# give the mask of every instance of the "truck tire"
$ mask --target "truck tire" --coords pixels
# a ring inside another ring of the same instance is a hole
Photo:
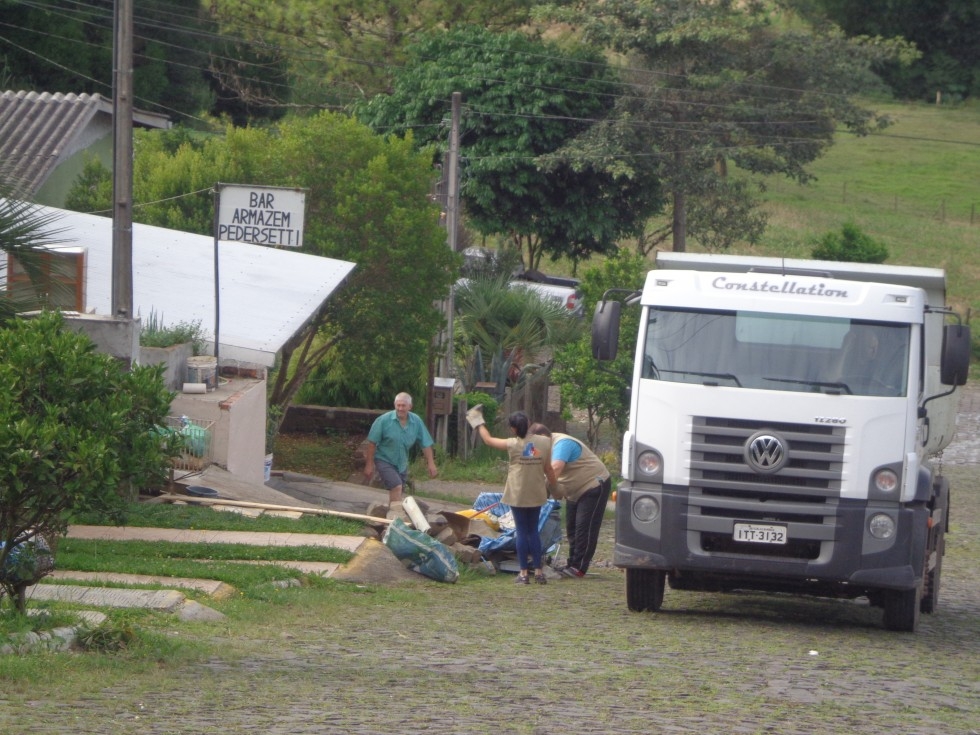
[[[944,524],[940,524],[937,530],[937,537],[935,546],[936,562],[934,567],[929,571],[928,566],[929,551],[927,555],[921,604],[921,612],[928,614],[936,613],[938,607],[940,594],[942,562],[945,551],[945,533]]]
[[[932,528],[933,542],[927,549],[923,570],[924,574],[923,591],[921,606],[921,612],[931,614],[937,612],[940,596],[942,563],[945,552],[945,534],[949,530],[950,508],[949,486],[944,477],[938,477],[934,487],[934,499],[929,508],[937,507],[943,509],[943,521]],[[929,567],[930,550],[936,554],[936,563],[930,571]]]
[[[887,630],[901,632],[915,632],[918,624],[922,598],[922,583],[915,588],[907,590],[882,590],[882,605],[884,609],[883,620],[883,625]]]
[[[663,600],[666,582],[666,571],[629,568],[626,571],[626,593],[628,609],[635,612],[656,612],[661,608]]]

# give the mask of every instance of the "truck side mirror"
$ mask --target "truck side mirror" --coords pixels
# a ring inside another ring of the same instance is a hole
[[[960,324],[944,325],[940,369],[940,380],[944,385],[961,386],[967,382],[969,367],[971,342],[970,327]]]
[[[595,359],[602,361],[614,360],[618,350],[618,341],[621,310],[622,304],[617,301],[599,301],[596,306],[591,328],[592,353]]]

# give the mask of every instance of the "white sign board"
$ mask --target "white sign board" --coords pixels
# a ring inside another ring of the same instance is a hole
[[[234,241],[273,246],[302,247],[306,191],[301,189],[220,184],[219,189],[219,208],[216,239],[220,241]]]

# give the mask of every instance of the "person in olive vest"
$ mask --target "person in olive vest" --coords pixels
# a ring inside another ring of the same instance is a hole
[[[534,568],[534,582],[547,584],[543,569],[543,550],[538,526],[541,508],[548,499],[548,486],[556,484],[557,478],[551,466],[551,441],[548,437],[530,432],[528,416],[518,410],[508,417],[509,438],[493,438],[486,426],[479,405],[468,412],[467,419],[471,426],[477,430],[482,440],[487,446],[507,452],[509,460],[507,478],[501,502],[510,507],[514,519],[517,557],[520,569],[515,581],[519,584],[530,584],[529,568]]]
[[[552,489],[552,495],[557,499],[566,499],[566,536],[569,547],[566,565],[559,569],[560,573],[569,578],[584,578],[594,556],[604,513],[609,499],[611,487],[611,476],[601,459],[582,442],[571,436],[557,432],[553,433],[543,424],[535,423],[529,429],[529,433],[552,437],[551,463],[557,477],[557,487]]]

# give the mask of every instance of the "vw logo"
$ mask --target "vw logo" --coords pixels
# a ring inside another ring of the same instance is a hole
[[[788,447],[784,439],[774,434],[763,432],[758,432],[749,438],[745,446],[744,457],[748,465],[758,473],[772,473],[777,471],[785,465],[788,459]]]

